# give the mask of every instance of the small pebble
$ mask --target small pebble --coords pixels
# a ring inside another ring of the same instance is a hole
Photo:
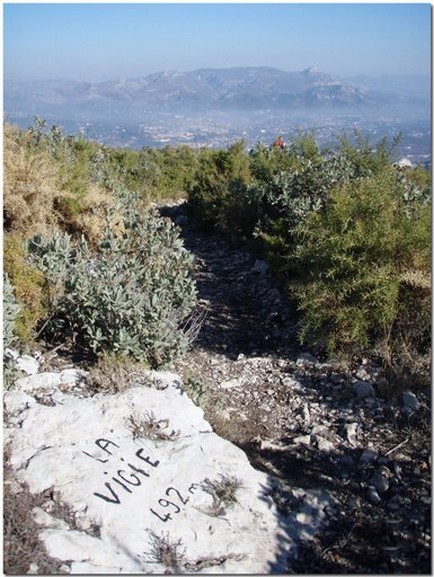
[[[370,481],[371,485],[374,487],[379,494],[385,493],[389,488],[389,482],[386,477],[376,472],[372,477]]]
[[[372,486],[369,486],[368,489],[368,498],[372,504],[377,504],[381,503],[381,498],[378,493],[376,489]]]
[[[378,452],[375,450],[370,448],[366,448],[363,452],[360,458],[360,462],[371,463],[377,460],[378,456]]]

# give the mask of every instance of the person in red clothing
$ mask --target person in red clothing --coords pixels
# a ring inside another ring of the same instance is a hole
[[[285,140],[284,142],[283,136],[279,136],[274,142],[273,144],[273,148],[275,148],[284,149],[286,145]]]

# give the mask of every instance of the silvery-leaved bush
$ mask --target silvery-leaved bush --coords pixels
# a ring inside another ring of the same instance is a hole
[[[51,239],[36,238],[30,243],[29,251],[49,282],[56,286],[51,304],[53,309],[45,329],[46,335],[56,340],[67,334],[72,335],[77,343],[97,353],[108,352],[131,356],[157,367],[181,355],[188,345],[188,334],[181,329],[194,309],[196,302],[195,284],[191,275],[193,256],[184,247],[177,230],[172,223],[159,217],[155,211],[138,209],[134,202],[123,201],[122,224],[115,230],[108,214],[105,233],[97,249],[92,251],[84,237],[75,242],[66,232]]]

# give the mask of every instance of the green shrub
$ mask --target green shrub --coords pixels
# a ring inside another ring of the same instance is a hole
[[[44,316],[46,312],[44,303],[46,287],[46,282],[43,274],[33,265],[29,261],[26,249],[26,244],[18,233],[5,233],[4,237],[3,248],[4,270],[7,274],[10,281],[14,287],[15,296],[20,306],[20,311],[16,318],[15,327],[15,333],[18,339],[23,342],[28,342],[33,340],[35,331],[39,322]]]
[[[202,153],[194,179],[194,183],[191,187],[188,194],[188,202],[190,214],[195,225],[202,230],[212,230],[216,228],[226,231],[230,228],[228,221],[228,213],[233,214],[233,202],[243,185],[247,183],[250,177],[248,158],[244,151],[245,143],[241,141],[230,146],[227,150],[209,151]]]
[[[351,137],[347,134],[338,137],[338,143],[337,150],[339,155],[347,160],[352,167],[353,173],[356,178],[372,176],[378,174],[384,169],[391,165],[393,158],[394,152],[401,139],[401,135],[397,134],[391,141],[386,137],[381,138],[376,144],[371,143],[369,134],[364,136],[360,130],[355,129]]]
[[[167,198],[174,199],[185,198],[189,187],[193,181],[193,177],[196,167],[198,152],[185,146],[178,147],[166,147],[162,149],[145,148],[140,151],[115,149],[106,149],[104,166],[105,174],[105,182],[112,188],[117,185],[121,185],[135,191],[144,199],[151,201],[159,201]]]
[[[426,300],[418,297],[415,291],[408,292],[409,278],[423,278],[418,284],[426,283],[430,268],[430,208],[428,203],[415,200],[409,213],[407,199],[408,185],[390,165],[374,176],[345,183],[331,193],[330,200],[322,212],[313,212],[297,230],[297,248],[294,254],[305,277],[291,285],[304,314],[302,338],[313,340],[322,338],[330,353],[383,344],[389,347],[394,326],[400,324],[410,332],[409,322],[402,324],[404,312],[418,305],[426,309]]]
[[[239,196],[240,209],[244,204],[244,213],[252,217],[250,232],[262,243],[262,251],[278,273],[284,275],[295,275],[293,267],[294,263],[290,256],[294,247],[294,231],[311,213],[320,211],[328,201],[330,192],[337,184],[345,182],[354,176],[353,167],[345,157],[334,154],[321,154],[310,138],[294,142],[286,151],[272,151],[274,155],[278,154],[282,155],[282,165],[286,169],[277,171],[273,168],[273,176],[267,180],[255,180],[242,190]]]
[[[108,217],[104,237],[95,251],[91,250],[86,240],[73,241],[67,233],[50,239],[34,238],[30,247],[37,264],[51,282],[58,285],[51,303],[53,312],[47,323],[45,334],[58,341],[69,332],[78,344],[97,353],[112,353],[131,356],[152,366],[159,366],[182,354],[188,345],[188,331],[182,330],[183,325],[195,306],[195,287],[190,274],[193,257],[184,247],[174,226],[151,211],[141,211],[130,198],[124,203],[122,233],[115,235],[113,224]]]

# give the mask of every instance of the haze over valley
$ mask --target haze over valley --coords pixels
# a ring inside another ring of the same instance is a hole
[[[393,137],[400,132],[402,136],[399,153],[415,163],[425,163],[430,157],[429,78],[421,76],[396,76],[341,78],[310,68],[301,71],[289,72],[270,67],[236,67],[221,69],[201,69],[190,72],[165,71],[131,79],[117,79],[98,83],[62,80],[18,82],[5,81],[5,113],[8,121],[26,127],[32,124],[34,116],[38,116],[72,134],[80,134],[108,145],[134,147],[187,144],[193,146],[221,147],[243,138],[248,146],[261,142],[268,144],[280,133],[287,139],[298,132],[311,129],[322,144],[331,141],[336,133],[359,129],[371,135],[374,141],[383,136]]]

